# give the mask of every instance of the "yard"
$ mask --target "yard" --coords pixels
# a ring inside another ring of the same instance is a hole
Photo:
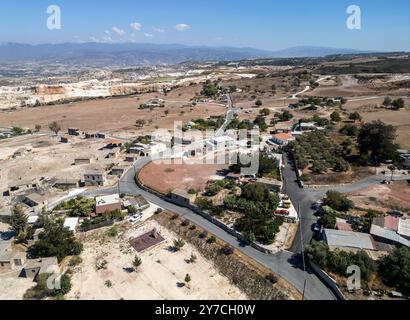
[[[84,261],[76,267],[72,278],[73,288],[66,298],[82,300],[107,300],[111,299],[142,300],[190,299],[195,300],[205,300],[209,299],[224,300],[236,300],[247,299],[247,296],[243,293],[216,270],[213,264],[200,255],[192,245],[186,244],[179,252],[174,252],[171,248],[177,235],[161,226],[152,219],[132,229],[128,224],[121,225],[118,237],[111,238],[107,235],[106,230],[101,230],[87,234],[83,237],[84,251],[81,256]],[[166,240],[138,255],[142,259],[142,264],[136,272],[132,271],[132,262],[137,253],[128,243],[129,239],[137,237],[154,229]],[[187,285],[182,286],[188,273],[192,281]],[[193,253],[198,258],[193,264],[188,261]],[[107,264],[97,272],[96,264],[104,265],[103,260]]]

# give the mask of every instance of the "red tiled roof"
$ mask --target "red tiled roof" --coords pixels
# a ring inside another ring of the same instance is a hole
[[[286,133],[278,133],[280,134],[275,134],[274,137],[280,140],[288,140],[294,137],[290,134]]]
[[[395,231],[398,231],[399,227],[400,218],[391,216],[386,216],[384,220],[384,226],[387,230],[388,229]]]
[[[337,226],[338,230],[345,231],[353,231],[353,230],[351,226],[351,225],[345,222],[337,222]]]

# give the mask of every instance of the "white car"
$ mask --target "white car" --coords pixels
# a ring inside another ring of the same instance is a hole
[[[134,223],[140,222],[142,218],[142,214],[137,214],[135,215],[128,220],[129,222]]]

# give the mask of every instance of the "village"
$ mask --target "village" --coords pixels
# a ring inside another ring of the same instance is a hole
[[[299,81],[296,91],[309,84],[308,89],[282,99],[275,96],[291,91],[271,85],[269,94],[260,91],[257,79],[212,81],[164,92],[146,93],[137,98],[125,98],[116,102],[108,100],[89,102],[91,109],[83,110],[84,102],[50,108],[57,120],[45,123],[42,117],[32,120],[21,110],[19,126],[2,128],[0,184],[1,190],[0,213],[2,233],[0,260],[2,282],[9,292],[16,285],[16,298],[135,299],[143,297],[142,293],[136,295],[123,282],[144,281],[144,292],[154,298],[240,298],[261,296],[241,284],[232,285],[222,271],[207,260],[218,244],[220,258],[234,256],[247,262],[262,254],[262,272],[256,272],[255,277],[269,288],[271,297],[281,294],[296,300],[303,289],[300,284],[307,267],[295,269],[291,259],[301,253],[312,271],[308,281],[321,290],[309,292],[311,300],[331,296],[339,298],[403,298],[406,294],[397,283],[383,281],[375,266],[403,253],[398,248],[409,248],[409,154],[401,135],[395,136],[395,127],[372,119],[373,113],[364,111],[355,100],[337,96],[317,97],[314,90],[325,90],[336,77],[310,74],[304,71],[296,75]],[[388,116],[406,114],[408,98],[370,97],[371,103],[377,103],[376,111]],[[348,262],[366,266],[366,289],[351,290],[346,285],[345,266]],[[361,132],[375,132],[384,139],[386,152],[372,149],[373,145],[366,145]],[[153,281],[155,267],[166,269],[174,283],[170,292],[162,288],[160,279]],[[45,277],[59,272],[66,289],[43,290]],[[210,290],[207,297],[199,288],[214,276],[223,293]],[[239,159],[252,157],[258,164],[253,172],[251,163],[242,163]],[[110,117],[120,117],[116,108],[125,108],[121,117],[112,122]],[[246,138],[237,140],[240,130],[247,130]],[[203,261],[206,271],[197,267],[196,260]],[[68,117],[63,108],[76,111]],[[87,292],[87,283],[98,283]],[[87,112],[85,119],[75,112]]]

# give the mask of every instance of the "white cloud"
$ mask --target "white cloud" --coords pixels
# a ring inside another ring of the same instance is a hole
[[[141,31],[142,27],[142,24],[137,22],[133,22],[135,23],[131,23],[130,26],[133,30],[137,31]]]
[[[90,41],[95,43],[99,43],[101,41],[99,39],[93,36],[89,37],[89,39]]]
[[[102,42],[105,43],[114,43],[114,41],[110,36],[106,36],[102,38]]]
[[[154,37],[153,36],[153,34],[148,33],[144,33],[144,36],[150,38]]]
[[[103,32],[107,35],[110,35],[112,33],[108,30],[106,30]]]
[[[158,28],[154,27],[153,30],[154,32],[159,33],[163,33],[166,31],[164,29],[160,28]]]
[[[175,28],[176,30],[181,32],[186,31],[192,28],[191,27],[191,26],[187,24],[179,24],[175,26]]]
[[[121,36],[126,34],[126,32],[122,29],[119,28],[115,26],[113,28],[112,26],[112,31],[118,35]]]

